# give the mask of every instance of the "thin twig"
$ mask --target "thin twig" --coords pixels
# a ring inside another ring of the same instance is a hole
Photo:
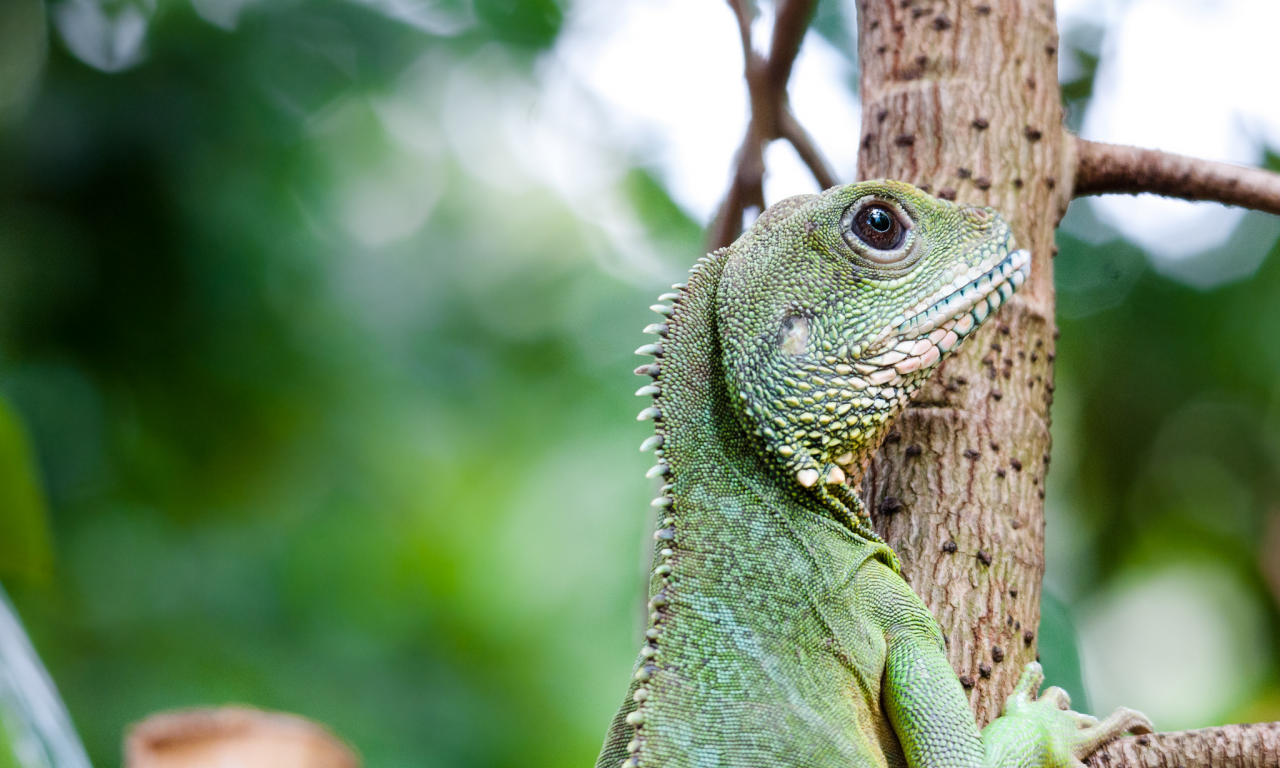
[[[744,74],[750,97],[751,115],[743,140],[735,157],[735,168],[731,182],[712,228],[709,245],[712,250],[728,245],[740,234],[744,210],[753,206],[763,209],[764,147],[772,141],[783,137],[791,143],[823,190],[835,184],[835,176],[809,136],[791,113],[786,94],[786,85],[814,8],[814,0],[780,0],[768,57],[753,50],[750,13],[745,0],[727,0],[738,24],[744,59]]]
[[[813,0],[780,0],[771,42],[767,70],[771,84],[780,91],[784,91],[812,15],[814,4]]]
[[[1280,214],[1280,175],[1263,170],[1177,155],[1157,150],[1093,142],[1075,137],[1078,162],[1074,191],[1075,196],[1120,193],[1132,194],[1149,193],[1191,200],[1207,200]]]
[[[819,151],[809,135],[797,120],[789,108],[785,108],[780,115],[780,133],[795,149],[823,190],[830,188],[838,183],[833,170]]]

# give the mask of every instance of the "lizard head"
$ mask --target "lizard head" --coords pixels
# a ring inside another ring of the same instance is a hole
[[[773,206],[729,249],[718,293],[718,317],[729,392],[747,429],[763,438],[763,447],[803,486],[834,484],[857,478],[891,422],[942,359],[1007,300],[1029,275],[1030,253],[1016,248],[1009,226],[992,209],[950,203],[899,181],[872,181],[829,189],[823,194],[790,198]]]

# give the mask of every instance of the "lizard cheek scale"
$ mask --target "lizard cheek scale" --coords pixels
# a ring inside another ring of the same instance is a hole
[[[640,446],[658,459],[646,475],[660,485],[648,605],[649,620],[626,697],[609,730],[596,768],[642,768],[903,765],[913,768],[1067,765],[1078,745],[1110,735],[1116,723],[1089,725],[1074,714],[1032,699],[1042,677],[1033,663],[1006,715],[979,734],[958,680],[943,654],[941,633],[927,608],[898,575],[898,558],[875,533],[856,489],[867,464],[894,419],[933,370],[1026,281],[1032,261],[994,210],[945,202],[899,181],[871,181],[780,201],[763,213],[738,242],[699,260],[688,278],[650,308],[661,318],[643,330],[656,338],[635,351],[653,359],[635,370],[650,380],[635,393],[653,400],[637,417],[654,423],[655,433]],[[1121,720],[1134,728],[1150,726],[1140,714]]]

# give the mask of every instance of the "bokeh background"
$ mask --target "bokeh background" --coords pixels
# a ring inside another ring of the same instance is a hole
[[[329,724],[374,766],[558,766],[590,764],[625,685],[638,643],[649,519],[631,370],[650,302],[697,258],[746,117],[734,20],[719,0],[2,0],[0,23],[0,572],[98,767],[118,765],[122,728],[160,708],[237,702],[297,712]],[[1096,713],[1123,703],[1147,711],[1162,730],[1280,718],[1280,261],[1275,218],[1212,206],[1122,197],[1074,203],[1060,232],[1056,271],[1060,316],[1043,650],[1050,675]],[[1268,148],[1280,146],[1280,8],[1268,0],[1060,0],[1067,121],[1086,135],[1280,169]],[[822,0],[793,79],[793,104],[845,180],[853,178],[859,115],[853,0]],[[769,150],[768,200],[814,189],[789,148]],[[763,41],[773,12],[766,1],[756,25]]]

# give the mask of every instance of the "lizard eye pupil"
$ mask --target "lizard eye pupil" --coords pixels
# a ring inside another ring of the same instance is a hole
[[[863,242],[876,250],[892,250],[901,244],[904,234],[904,229],[898,218],[883,205],[873,204],[861,209],[854,218],[853,225],[854,234]]]

